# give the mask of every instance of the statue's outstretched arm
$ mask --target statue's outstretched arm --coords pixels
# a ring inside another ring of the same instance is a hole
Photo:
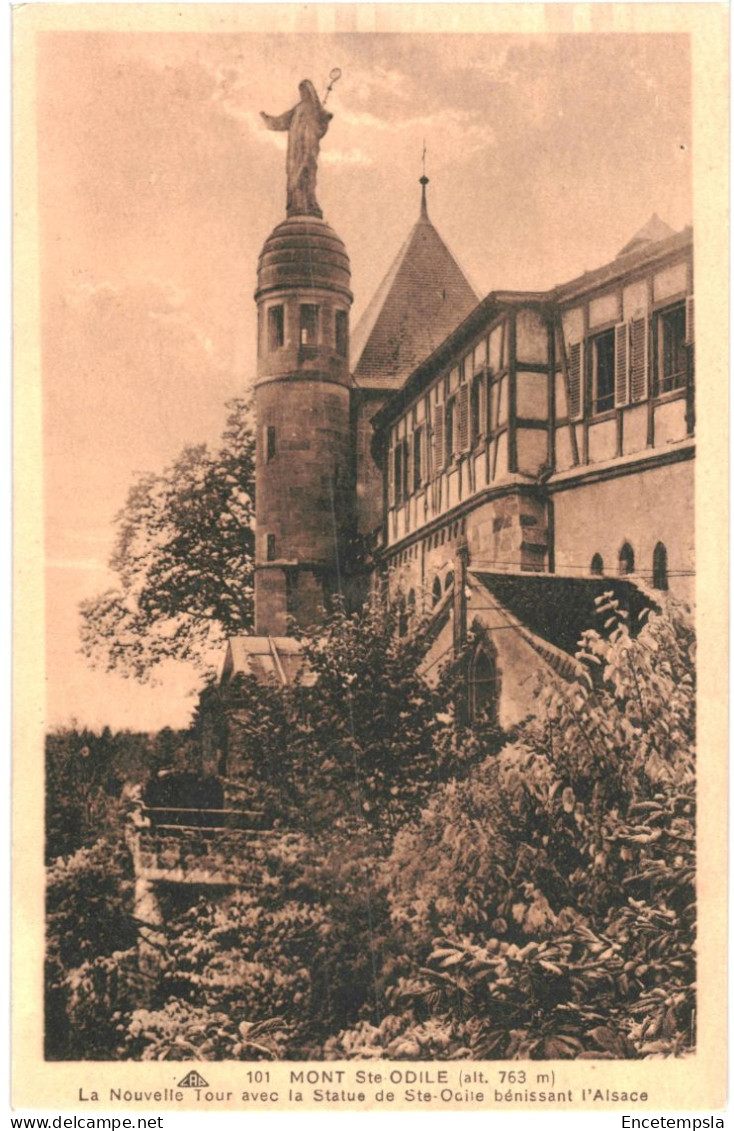
[[[296,107],[279,116],[271,116],[263,112],[260,112],[267,128],[271,130],[280,131],[285,131],[289,129]]]

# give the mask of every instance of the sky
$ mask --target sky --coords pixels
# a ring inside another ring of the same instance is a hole
[[[257,257],[266,237],[285,214],[285,135],[265,130],[258,113],[282,114],[298,100],[298,81],[310,77],[322,95],[333,66],[343,71],[327,103],[334,116],[321,147],[317,194],[326,218],[344,240],[352,262],[353,327],[418,217],[424,140],[430,217],[481,296],[493,288],[544,289],[609,261],[654,212],[677,231],[691,222],[691,80],[688,36],[652,34],[518,35],[168,33],[43,32],[38,39],[37,93],[46,546],[47,724],[140,729],[187,725],[193,706],[194,674],[184,665],[169,664],[154,687],[92,670],[78,652],[78,603],[115,584],[107,565],[115,534],[114,520],[137,473],[164,469],[186,444],[218,441],[228,400],[249,390],[255,373],[255,288]]]

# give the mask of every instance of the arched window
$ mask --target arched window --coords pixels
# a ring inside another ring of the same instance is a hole
[[[629,543],[625,542],[621,548],[619,554],[619,574],[624,575],[631,574],[634,570],[635,566],[634,551]]]
[[[432,591],[433,606],[435,607],[439,602],[442,594],[440,578],[436,577],[433,584]]]
[[[603,575],[604,570],[603,559],[599,553],[595,553],[592,559],[590,569],[591,574],[597,576]]]
[[[653,587],[660,590],[668,590],[668,575],[667,552],[665,545],[662,542],[658,542],[654,549],[653,558]]]
[[[484,646],[480,645],[473,658],[470,669],[470,711],[472,719],[476,720],[484,716],[488,716],[492,719],[496,718],[499,693],[499,683],[496,663],[493,655],[490,655]]]
[[[408,615],[406,605],[405,597],[401,595],[397,603],[398,621],[398,636],[403,637],[408,633]]]
[[[453,571],[449,571],[445,577],[444,586],[444,592],[447,592],[449,588],[453,585],[454,581],[454,575]]]

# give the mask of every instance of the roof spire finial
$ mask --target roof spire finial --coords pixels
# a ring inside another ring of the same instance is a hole
[[[426,155],[427,149],[425,139],[423,139],[422,164],[423,172],[419,182],[422,187],[421,210],[421,218],[428,220],[426,193],[426,185],[430,182],[425,172],[426,162]]]

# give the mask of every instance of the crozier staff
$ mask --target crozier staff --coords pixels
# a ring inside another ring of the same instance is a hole
[[[315,195],[319,148],[321,139],[326,133],[333,115],[325,110],[311,80],[303,80],[299,85],[301,100],[294,108],[280,116],[271,116],[261,112],[262,117],[268,129],[288,132],[287,167],[287,216],[308,215],[323,216]]]

